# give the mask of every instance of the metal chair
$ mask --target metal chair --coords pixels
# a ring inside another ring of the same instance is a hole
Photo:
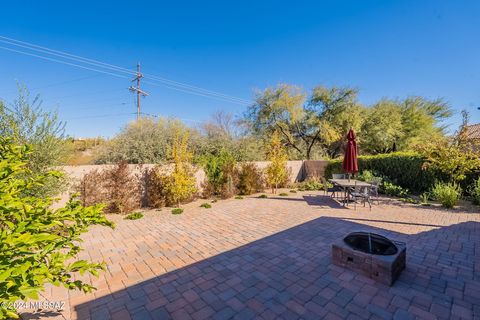
[[[340,192],[343,190],[339,187],[334,185],[334,186],[330,188],[328,187],[328,183],[325,177],[321,177],[322,182],[324,187],[324,192],[327,196],[329,191],[333,193],[330,196],[330,197],[335,198],[335,194],[338,192]]]
[[[377,200],[377,204],[380,204],[379,199],[379,187],[382,181],[382,179],[380,178],[375,178],[369,183],[371,183],[370,194]]]
[[[354,188],[349,189],[348,193],[351,198],[353,199],[354,203],[354,208],[356,211],[356,207],[357,199],[362,199],[364,207],[365,207],[365,203],[368,202],[370,210],[371,210],[372,205],[371,204],[371,187],[367,186],[357,186],[356,181],[355,184]]]

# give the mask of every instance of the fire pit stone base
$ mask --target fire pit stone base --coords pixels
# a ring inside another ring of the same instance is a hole
[[[398,253],[391,255],[375,255],[352,249],[342,239],[332,244],[332,260],[333,264],[353,270],[386,285],[391,286],[405,268],[406,264],[406,244],[402,242],[393,242],[398,249]]]

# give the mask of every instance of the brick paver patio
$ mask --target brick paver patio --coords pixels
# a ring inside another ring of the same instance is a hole
[[[317,319],[480,319],[480,213],[476,212],[451,211],[411,205],[385,199],[370,211],[362,207],[344,209],[322,193],[300,192],[289,196],[264,199],[252,198],[224,200],[214,204],[212,209],[198,208],[199,202],[188,204],[183,215],[171,215],[168,210],[147,212],[142,220],[127,221],[115,216],[116,230],[94,227],[85,238],[83,258],[106,261],[109,269],[98,278],[88,279],[99,289],[94,293],[68,292],[61,288],[51,287],[45,294],[46,299],[66,302],[66,308],[60,315],[54,312],[29,315],[33,318],[60,317],[70,319]],[[331,243],[351,231],[370,230],[407,243],[407,268],[393,287],[384,286],[364,277],[331,264]]]

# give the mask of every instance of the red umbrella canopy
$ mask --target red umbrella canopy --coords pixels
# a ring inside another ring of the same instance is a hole
[[[349,173],[353,173],[358,172],[358,168],[357,151],[356,137],[354,132],[353,129],[350,129],[347,135],[347,144],[343,161],[343,165],[342,166],[344,172]]]

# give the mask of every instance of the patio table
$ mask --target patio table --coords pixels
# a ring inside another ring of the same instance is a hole
[[[344,192],[344,199],[343,203],[344,207],[346,205],[348,200],[347,197],[348,194],[347,191],[348,188],[353,188],[356,186],[370,187],[373,185],[367,182],[354,179],[329,179],[330,182],[342,188]]]

